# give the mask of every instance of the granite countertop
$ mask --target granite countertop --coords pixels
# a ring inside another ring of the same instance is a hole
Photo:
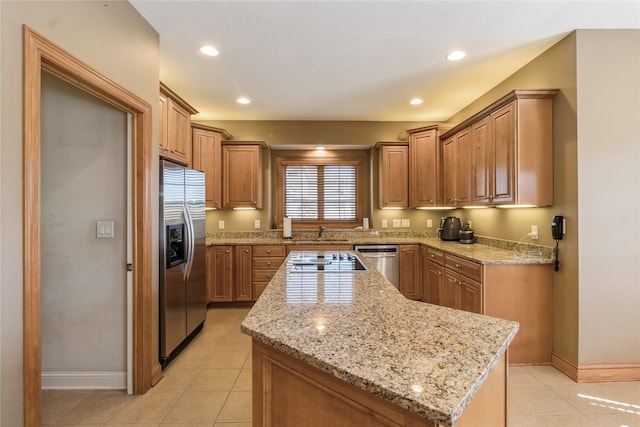
[[[409,300],[403,297],[398,290],[370,265],[368,272],[342,273],[289,273],[292,263],[291,258],[301,252],[293,252],[282,265],[241,325],[242,331],[258,341],[421,416],[446,426],[453,425],[504,353],[520,327],[514,322]]]
[[[553,264],[553,260],[549,253],[527,253],[526,247],[520,248],[516,245],[516,249],[509,249],[477,243],[473,244],[463,244],[453,241],[443,241],[435,237],[427,237],[418,235],[405,237],[389,236],[371,236],[363,237],[331,238],[322,240],[308,239],[287,239],[275,237],[265,237],[257,233],[256,237],[239,237],[227,236],[220,238],[208,237],[206,241],[207,246],[216,245],[316,245],[349,245],[372,244],[420,244],[446,252],[482,264]]]

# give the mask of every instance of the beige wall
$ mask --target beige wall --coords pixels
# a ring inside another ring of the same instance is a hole
[[[514,88],[557,88],[561,90],[554,103],[554,205],[548,208],[534,209],[470,211],[478,234],[515,239],[527,232],[530,225],[539,225],[542,244],[551,245],[549,225],[552,216],[558,214],[566,216],[567,234],[560,244],[560,271],[554,274],[554,351],[580,365],[640,363],[640,252],[636,236],[640,235],[640,127],[637,120],[640,115],[640,30],[577,30],[527,65],[454,117],[451,122],[458,122]],[[628,240],[624,236],[635,236]]]
[[[638,240],[640,233],[640,30],[623,30],[609,31],[581,30],[577,33],[577,46],[578,178],[579,243],[579,364],[621,363],[640,363],[640,244]]]
[[[0,250],[2,254],[0,261],[0,362],[0,425],[15,426],[22,425],[22,194],[22,25],[26,24],[116,82],[156,107],[159,94],[159,41],[157,33],[139,15],[129,3],[117,1],[97,2],[41,2],[1,1],[0,6],[1,79],[0,83],[2,91],[0,123],[0,205],[2,209],[0,216]],[[153,148],[157,147],[157,113],[153,113]],[[154,306],[157,307],[157,268],[154,269]],[[157,328],[154,332],[154,348],[157,348]],[[155,211],[152,218],[157,218],[157,203],[154,203]],[[157,326],[157,309],[152,324]],[[153,180],[154,190],[157,194],[157,180]],[[154,265],[157,265],[157,255],[154,255]],[[154,174],[157,178],[157,165]],[[157,254],[156,248],[151,253]]]
[[[451,119],[451,123],[457,123],[514,89],[556,88],[561,90],[554,100],[554,165],[549,167],[549,173],[554,173],[554,205],[546,208],[520,209],[487,209],[469,210],[465,215],[471,219],[478,234],[517,241],[529,231],[531,225],[538,225],[540,237],[538,243],[547,246],[556,245],[551,237],[550,225],[553,215],[565,215],[568,232],[560,243],[560,271],[554,274],[554,351],[574,361],[578,362],[578,298],[579,294],[578,275],[578,198],[577,175],[577,136],[576,119],[577,115],[576,86],[576,36],[572,33],[470,105]],[[532,242],[527,236],[522,241]]]

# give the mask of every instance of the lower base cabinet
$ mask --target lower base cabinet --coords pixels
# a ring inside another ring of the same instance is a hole
[[[279,245],[257,246],[253,246],[252,273],[253,301],[257,300],[273,277],[283,262],[287,254],[285,245]]]
[[[252,267],[252,246],[243,246],[234,246],[233,267],[234,271],[233,278],[233,301],[253,301]]]
[[[231,302],[233,299],[233,255],[231,246],[209,246],[206,251],[207,273],[207,296],[209,302]]]
[[[420,245],[400,245],[399,264],[399,291],[408,299],[419,300],[421,296],[420,275],[421,277],[420,266]]]
[[[483,265],[431,248],[426,248],[426,252],[421,252],[422,270],[422,300],[425,302],[520,322],[520,329],[509,349],[509,363],[514,365],[523,364],[544,364],[551,363],[553,336],[552,311],[552,294],[553,270],[550,264],[487,264]]]

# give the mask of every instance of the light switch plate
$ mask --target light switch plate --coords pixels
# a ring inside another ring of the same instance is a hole
[[[381,228],[387,228],[388,224],[387,226],[387,219],[382,219],[381,222]]]
[[[410,227],[410,219],[402,219],[401,222],[401,226],[404,228]]]
[[[393,219],[393,226],[394,228],[398,228],[401,227],[401,223],[402,224],[400,219]]]
[[[254,223],[254,228],[256,229],[260,229],[261,225],[261,223],[260,219],[256,219]]]
[[[429,219],[427,221],[427,227],[430,228],[432,227],[432,221],[433,220]]]
[[[114,221],[97,221],[96,226],[96,234],[97,238],[114,238]]]
[[[218,223],[218,228],[220,229],[224,229],[225,225],[224,220],[219,220]]]

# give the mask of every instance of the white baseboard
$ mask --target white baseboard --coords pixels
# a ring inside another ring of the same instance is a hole
[[[126,372],[108,371],[49,371],[47,372],[42,372],[42,389],[49,390],[53,389],[104,390],[127,390],[127,379]]]

